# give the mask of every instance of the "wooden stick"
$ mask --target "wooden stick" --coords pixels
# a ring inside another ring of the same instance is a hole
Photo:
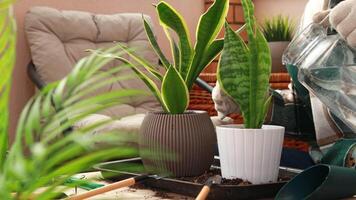
[[[81,200],[86,199],[90,197],[105,193],[110,191],[125,187],[131,186],[133,185],[138,181],[142,180],[148,177],[147,175],[142,175],[136,177],[130,178],[117,182],[101,187],[87,192],[69,197],[68,200]]]
[[[196,198],[195,200],[205,200],[207,197],[210,191],[210,187],[206,185],[202,188],[202,189],[199,194]]]

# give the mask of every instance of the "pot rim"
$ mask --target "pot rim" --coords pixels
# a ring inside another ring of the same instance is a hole
[[[292,41],[271,41],[267,43],[276,44],[282,44],[289,43]]]
[[[150,111],[146,113],[146,115],[150,114],[151,115],[160,115],[177,116],[194,115],[198,115],[207,114],[207,111],[201,110],[187,110],[183,113],[179,114],[171,114],[164,111]]]
[[[216,129],[227,130],[236,129],[253,130],[253,131],[260,130],[269,130],[273,129],[274,130],[281,129],[285,129],[285,127],[277,125],[263,125],[262,128],[257,129],[255,128],[244,128],[244,125],[242,124],[229,124],[227,125],[220,125],[216,126]]]

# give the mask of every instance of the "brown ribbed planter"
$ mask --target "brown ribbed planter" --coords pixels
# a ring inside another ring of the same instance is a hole
[[[216,136],[215,129],[209,116],[205,111],[190,111],[186,113],[174,115],[160,112],[150,113],[147,114],[141,126],[139,138],[140,151],[140,155],[147,171],[154,173],[160,174],[168,172],[172,176],[176,177],[187,176],[195,176],[203,174],[207,170],[209,169],[214,157],[214,150],[216,143]]]

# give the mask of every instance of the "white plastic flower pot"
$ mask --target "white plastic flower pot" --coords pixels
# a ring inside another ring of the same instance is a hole
[[[233,179],[238,178],[249,181],[253,184],[261,184],[265,183],[276,182],[278,178],[279,167],[283,143],[285,128],[280,126],[265,125],[260,129],[246,129],[241,125],[225,125],[223,126],[217,126],[216,129],[222,177],[228,179]]]

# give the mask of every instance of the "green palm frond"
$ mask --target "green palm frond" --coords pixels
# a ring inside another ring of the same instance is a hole
[[[11,76],[13,67],[15,62],[15,58],[16,48],[15,50],[16,42],[16,26],[14,21],[13,16],[11,5],[12,1],[8,0],[9,1],[2,1],[0,4],[0,72],[1,76],[0,81],[0,170],[2,170],[5,161],[5,157],[8,146],[8,133],[7,135],[9,117],[8,113],[9,99],[11,80]]]
[[[108,124],[111,120],[99,122],[88,127],[80,128],[73,130],[68,129],[74,124],[91,114],[127,101],[129,97],[146,94],[142,91],[136,90],[123,90],[101,93],[95,96],[90,95],[99,88],[128,77],[113,76],[115,73],[124,68],[124,66],[120,66],[107,71],[99,70],[113,59],[108,57],[101,57],[93,54],[80,60],[71,73],[61,81],[51,84],[29,101],[20,117],[17,129],[15,141],[11,147],[4,161],[3,168],[0,172],[0,199],[30,199],[39,188],[45,187],[44,191],[34,197],[38,199],[53,199],[61,190],[56,189],[56,186],[63,184],[67,178],[81,171],[90,169],[96,163],[109,159],[118,158],[124,156],[137,155],[136,148],[127,147],[129,140],[125,134],[125,140],[117,130],[93,135],[94,131]],[[103,52],[120,56],[116,47]],[[71,130],[66,135],[62,135],[67,129]],[[106,145],[97,145],[102,143]]]

